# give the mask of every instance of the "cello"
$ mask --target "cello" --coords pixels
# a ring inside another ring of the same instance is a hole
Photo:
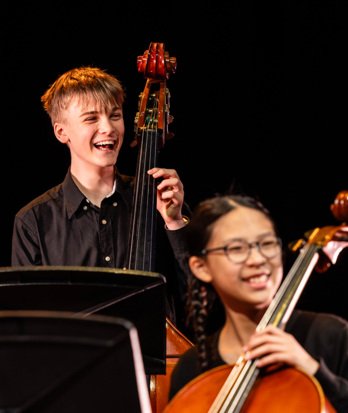
[[[214,368],[200,375],[189,382],[174,396],[165,409],[163,413],[200,413],[204,412],[213,413],[243,413],[276,412],[280,411],[286,413],[302,412],[311,413],[332,413],[336,411],[326,398],[318,381],[313,377],[298,369],[283,365],[261,369],[256,366],[256,360],[246,360],[242,354],[234,365],[226,365]],[[259,331],[270,325],[282,328],[288,320],[312,271],[316,268],[318,272],[324,272],[330,265],[335,264],[340,253],[348,244],[348,226],[344,223],[338,226],[329,226],[315,229],[307,234],[307,241],[301,240],[295,244],[294,251],[299,251],[298,256],[256,328]],[[330,208],[338,220],[348,219],[348,214],[343,215],[343,204],[348,198],[348,192],[342,191]]]
[[[157,166],[158,155],[166,140],[174,136],[169,130],[169,125],[173,119],[170,114],[170,94],[165,81],[176,71],[176,57],[170,57],[163,44],[152,42],[142,56],[138,56],[137,61],[138,72],[143,73],[147,80],[143,91],[139,96],[138,111],[135,117],[135,138],[130,146],[138,146],[138,155],[135,178],[127,262],[129,269],[148,271],[154,271],[156,246],[154,241],[156,232],[156,181],[146,173],[149,169]],[[171,373],[180,355],[193,344],[176,328],[176,326],[166,317],[166,373],[162,375],[150,375],[150,400],[153,413],[160,413],[167,403],[170,378]]]

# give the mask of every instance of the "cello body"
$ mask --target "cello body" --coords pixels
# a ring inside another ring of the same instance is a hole
[[[287,367],[287,368],[274,369],[259,377],[255,383],[240,413],[336,413],[330,402],[325,397],[320,385],[314,378],[299,370]],[[230,373],[233,366],[225,365],[213,369],[201,375],[194,379],[181,389],[173,398],[166,407],[163,413],[208,413],[217,395]]]

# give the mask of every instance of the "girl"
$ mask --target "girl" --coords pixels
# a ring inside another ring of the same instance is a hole
[[[235,364],[241,354],[245,354],[246,359],[256,359],[257,367],[261,368],[277,363],[284,363],[317,378],[327,398],[338,412],[344,413],[348,412],[348,322],[335,315],[314,313],[306,311],[294,310],[284,329],[269,325],[261,331],[256,332],[256,328],[282,282],[283,272],[282,246],[274,224],[268,212],[261,203],[247,196],[219,196],[203,201],[197,206],[188,229],[188,243],[190,255],[188,261],[191,277],[189,293],[189,314],[196,338],[196,345],[182,355],[171,376],[170,399],[186,384],[197,376],[210,369],[225,364]],[[207,315],[211,313],[213,298],[217,296],[224,309],[224,322],[221,328],[208,334],[207,325]]]

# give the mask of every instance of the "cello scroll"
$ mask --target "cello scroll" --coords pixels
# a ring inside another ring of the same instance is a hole
[[[336,219],[341,222],[347,222],[348,220],[348,190],[344,190],[339,192],[334,201],[331,205],[330,207],[333,214]]]
[[[315,270],[320,273],[322,273],[329,269],[331,265],[336,263],[339,255],[348,245],[348,224],[345,223],[348,222],[348,191],[340,191],[336,197],[330,208],[335,218],[343,223],[337,226],[328,226],[315,229],[306,233],[306,240],[297,240],[291,247],[292,251],[296,251],[301,248],[306,244],[315,249],[318,253],[318,261],[315,266]]]

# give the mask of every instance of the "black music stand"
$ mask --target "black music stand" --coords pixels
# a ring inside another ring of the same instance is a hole
[[[91,267],[55,266],[31,266],[29,267],[0,267],[0,310],[31,310],[68,311],[86,317],[93,315],[104,315],[124,318],[134,324],[137,330],[141,347],[146,374],[165,374],[166,358],[166,339],[165,278],[160,274],[151,272]]]
[[[9,311],[0,311],[0,412],[41,413],[94,413],[98,412],[109,413],[151,413],[151,408],[141,351],[136,329],[130,322],[119,318],[104,316],[92,316],[85,318],[75,314],[66,312]]]

